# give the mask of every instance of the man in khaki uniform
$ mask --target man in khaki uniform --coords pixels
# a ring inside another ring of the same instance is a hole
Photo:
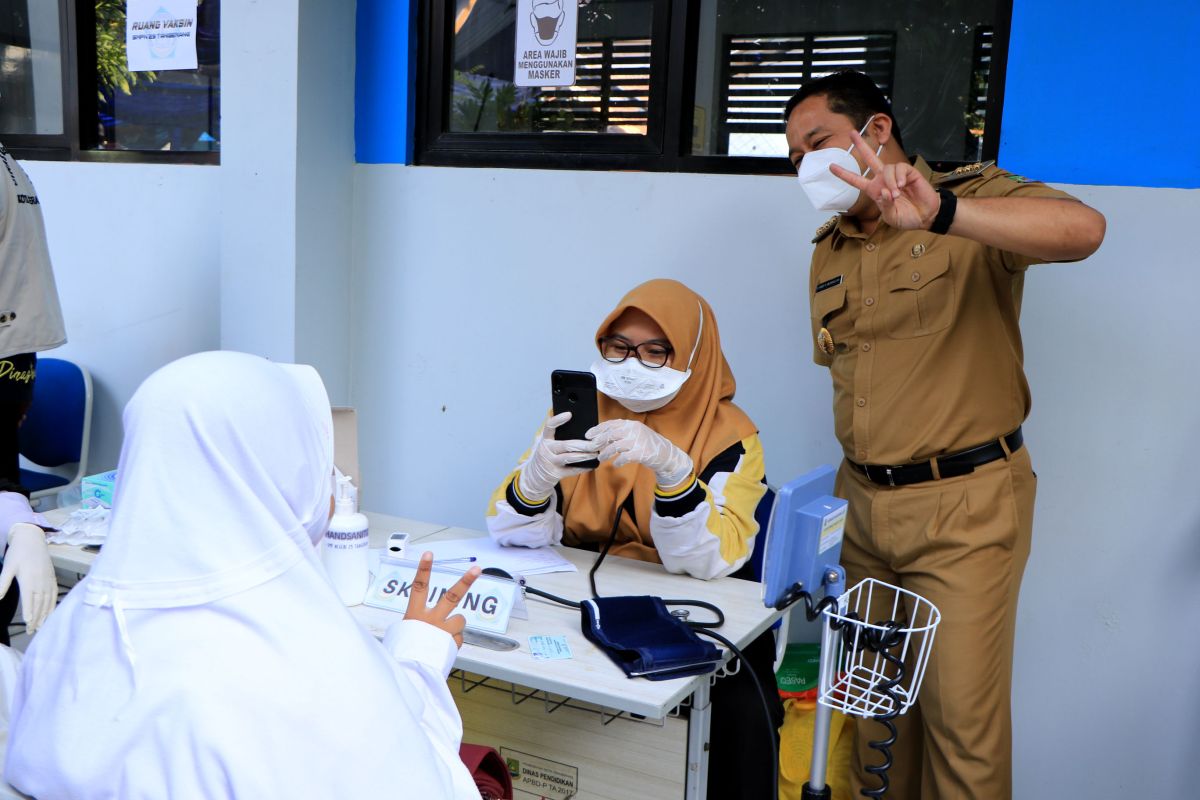
[[[900,586],[933,601],[943,615],[917,706],[902,719],[888,798],[1000,800],[1011,797],[1011,667],[1018,591],[1030,545],[1036,481],[1019,427],[1031,408],[1019,327],[1024,271],[1033,263],[1085,259],[1104,238],[1104,217],[1067,194],[983,163],[938,175],[920,157],[908,158],[888,101],[866,76],[848,70],[805,84],[785,109],[790,156],[814,205],[843,212],[818,229],[809,279],[815,363],[828,367],[833,381],[835,428],[845,456],[837,477],[837,493],[850,502],[842,559],[850,587],[867,576]],[[875,722],[862,722],[855,760],[855,790],[879,785],[862,767],[881,760],[865,741],[884,738],[884,729]],[[801,166],[808,154],[832,148],[811,162]]]
[[[67,340],[49,254],[39,197],[24,169],[0,143],[0,315],[0,490],[29,494],[20,484],[18,430],[32,401],[38,352],[58,347]],[[0,598],[0,644],[9,644],[8,626],[17,606],[18,590],[14,587]],[[0,532],[0,555],[5,551],[7,529]]]

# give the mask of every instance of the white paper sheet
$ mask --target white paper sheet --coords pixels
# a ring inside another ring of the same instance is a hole
[[[475,564],[485,568],[494,567],[515,575],[530,575],[557,572],[577,572],[575,565],[563,557],[554,547],[530,548],[501,546],[487,536],[463,539],[410,542],[405,551],[405,558],[419,559],[422,552],[427,550],[434,553],[435,563],[439,560],[475,557]],[[471,561],[443,565],[464,571],[471,565]]]

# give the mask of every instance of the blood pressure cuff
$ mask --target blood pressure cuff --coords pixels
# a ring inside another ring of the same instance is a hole
[[[664,680],[713,672],[722,658],[720,650],[711,643],[702,639],[683,621],[671,616],[661,598],[650,596],[598,597],[581,603],[581,624],[583,635],[599,647],[630,677],[644,677],[650,680]]]

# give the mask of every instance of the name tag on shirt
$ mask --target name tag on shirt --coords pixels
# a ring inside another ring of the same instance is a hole
[[[480,575],[456,607],[456,612],[465,616],[467,628],[504,634],[511,618],[519,588],[515,582]],[[379,568],[363,601],[365,605],[403,613],[407,608],[418,562],[399,559],[382,558]],[[462,576],[462,572],[440,569],[435,565],[431,571],[427,605],[433,606]]]
[[[839,275],[835,277],[817,284],[815,291],[817,293],[840,285],[843,279],[843,275]]]

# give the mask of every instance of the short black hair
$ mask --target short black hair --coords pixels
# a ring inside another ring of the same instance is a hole
[[[807,82],[787,102],[783,114],[785,125],[796,106],[811,96],[824,96],[831,111],[849,117],[860,129],[873,114],[886,114],[892,121],[892,134],[899,146],[903,148],[900,128],[887,98],[875,83],[864,73],[847,68]]]

